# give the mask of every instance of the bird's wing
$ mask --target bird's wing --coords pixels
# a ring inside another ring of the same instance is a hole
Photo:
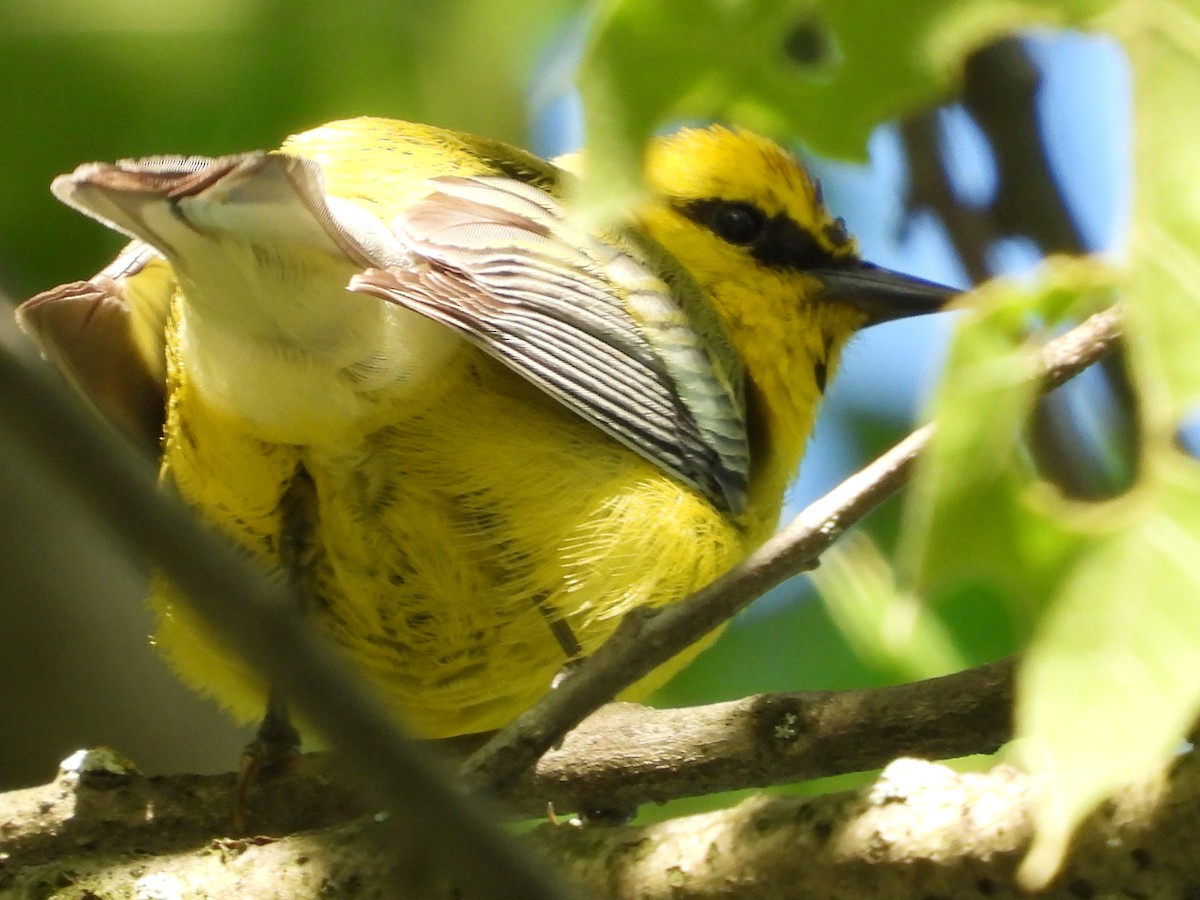
[[[18,322],[81,394],[90,400],[102,415],[138,444],[157,453],[165,414],[165,329],[176,284],[171,267],[157,251],[139,240],[127,245],[111,264],[91,279],[64,284],[34,296],[17,309]]]
[[[352,280],[350,289],[379,296],[450,326],[583,417],[675,477],[698,488],[718,507],[736,515],[744,510],[750,463],[741,371],[713,315],[697,321],[697,313],[708,308],[691,278],[678,267],[660,273],[647,261],[646,246],[631,234],[599,239],[571,222],[559,202],[546,192],[510,178],[479,176],[432,179],[431,192],[388,224],[410,254],[406,264],[372,268]]]
[[[365,270],[351,281],[351,289],[379,296],[452,327],[587,420],[683,482],[696,486],[718,507],[736,515],[744,510],[750,465],[741,368],[712,309],[688,274],[651,242],[630,232],[597,237],[572,222],[558,201],[543,190],[510,177],[446,177],[429,180],[430,192],[387,223],[359,204],[326,193],[320,164],[285,153],[249,153],[220,158],[164,157],[83,166],[52,185],[58,198],[115,228],[147,241],[164,253],[209,231],[277,240],[343,255]],[[63,286],[61,302],[43,295],[28,304],[23,315],[47,344],[50,316],[111,319],[118,335],[105,341],[112,353],[121,353],[130,308],[119,279]],[[132,417],[97,399],[104,371],[78,356],[56,359],[109,416]],[[171,280],[167,298],[176,290],[169,265],[154,251],[135,243]],[[161,377],[126,386],[134,396],[162,386]],[[131,418],[144,433],[161,425],[161,403],[157,420],[141,415]]]

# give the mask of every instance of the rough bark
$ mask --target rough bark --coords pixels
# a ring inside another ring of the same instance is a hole
[[[873,785],[862,790],[814,797],[758,796],[729,809],[642,826],[542,826],[523,838],[533,851],[576,886],[580,896],[614,898],[770,898],[819,897],[831,900],[1022,896],[1013,874],[1030,837],[1029,800],[1037,785],[1018,771],[1003,766],[984,774],[958,774],[941,765],[904,758],[890,765]],[[336,897],[461,898],[460,886],[432,875],[418,835],[412,835],[409,855],[384,852],[380,823],[371,815],[327,829],[281,837],[226,838],[218,831],[173,847],[96,849],[100,837],[90,819],[104,809],[103,833],[164,831],[149,808],[130,804],[119,810],[102,798],[128,776],[115,772],[107,776],[64,774],[52,785],[35,791],[56,793],[76,811],[61,827],[73,852],[51,862],[23,862],[21,849],[8,843],[0,867],[0,891],[4,896],[258,898]],[[1042,897],[1066,900],[1094,897],[1184,898],[1200,887],[1200,858],[1194,840],[1200,812],[1200,767],[1194,754],[1186,754],[1168,775],[1126,788],[1085,823],[1066,869]],[[12,808],[0,816],[0,834],[8,830]]]

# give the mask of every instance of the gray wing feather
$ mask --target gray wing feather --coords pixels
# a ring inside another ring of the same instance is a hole
[[[699,489],[718,507],[737,516],[744,510],[749,470],[749,451],[740,371],[710,320],[695,328],[691,306],[677,295],[695,285],[678,271],[670,287],[636,252],[634,243],[602,242],[571,223],[553,196],[510,178],[434,178],[431,193],[391,223],[392,230],[413,256],[411,265],[370,270],[355,278],[351,289],[373,293],[449,325],[573,410],[675,477]]]

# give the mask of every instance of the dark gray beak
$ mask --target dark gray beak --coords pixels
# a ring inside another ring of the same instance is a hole
[[[819,279],[824,288],[820,300],[841,303],[859,310],[867,316],[864,327],[897,319],[940,311],[950,301],[961,294],[960,290],[890,270],[861,261],[846,268],[817,270],[810,273]]]

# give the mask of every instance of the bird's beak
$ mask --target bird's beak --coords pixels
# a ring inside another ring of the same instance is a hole
[[[939,311],[950,301],[961,294],[960,290],[860,261],[847,268],[817,270],[811,272],[822,284],[821,300],[845,304],[862,312],[867,317],[863,327],[902,318]]]

